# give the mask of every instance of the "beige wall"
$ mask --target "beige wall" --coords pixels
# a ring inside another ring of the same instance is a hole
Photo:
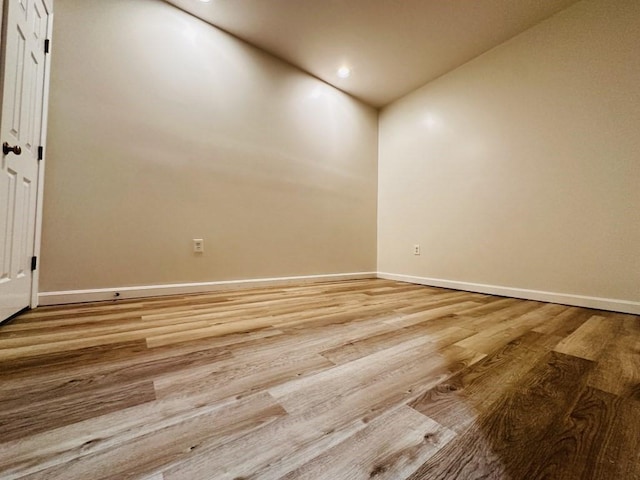
[[[381,114],[379,145],[375,110],[158,0],[57,0],[56,7],[40,291],[49,291],[367,271],[376,270],[376,186],[378,194],[378,271],[404,275],[635,301],[640,301],[640,139],[639,51],[640,3],[633,0],[586,0],[387,107]],[[205,238],[206,252],[202,257],[191,253],[191,238]],[[422,256],[412,256],[412,245],[421,244]],[[379,186],[375,174],[379,146]]]
[[[158,0],[57,0],[52,71],[40,291],[49,291],[367,271],[376,271],[377,112],[331,87]],[[191,239],[204,237],[206,252],[201,257],[192,253]]]
[[[640,88],[640,3],[636,0],[585,0],[384,109],[380,116],[378,271],[398,274],[633,301],[640,301]],[[412,244],[421,244],[422,256],[412,256]]]
[[[3,24],[4,4],[4,0],[0,0],[0,52],[4,51],[2,50],[4,39],[4,31]],[[2,104],[2,96],[0,96],[0,107]]]

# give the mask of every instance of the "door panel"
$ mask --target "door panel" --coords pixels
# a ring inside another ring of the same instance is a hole
[[[6,83],[13,86],[12,90],[8,91],[3,104],[3,110],[9,114],[11,118],[10,130],[9,131],[10,136],[9,140],[16,142],[19,138],[22,108],[22,96],[24,77],[24,56],[26,48],[26,40],[23,32],[19,25],[16,25],[12,34],[15,40],[15,52],[10,52],[8,47],[12,45],[9,37],[7,40],[7,74],[5,78]]]
[[[8,169],[4,174],[0,183],[3,187],[3,197],[5,208],[0,209],[0,228],[2,228],[2,232],[0,248],[2,255],[0,259],[0,289],[2,284],[10,280],[11,274],[11,254],[13,215],[15,210],[16,187],[17,183],[17,173]]]
[[[35,217],[33,209],[35,205],[35,196],[32,187],[32,183],[28,178],[23,178],[22,187],[22,192],[19,196],[23,202],[19,211],[20,224],[20,235],[18,243],[20,251],[17,276],[20,278],[30,274],[30,258],[33,251],[33,229]]]
[[[45,61],[44,43],[48,32],[50,11],[42,0],[6,0],[6,35],[4,39],[4,65],[2,73],[2,116],[0,122],[0,142],[6,142],[12,147],[19,147],[21,152],[14,151],[2,155],[0,182],[0,229],[0,321],[28,306],[31,298],[31,259],[34,251],[37,189],[39,172],[38,163],[38,148],[41,144],[42,123],[44,99]]]

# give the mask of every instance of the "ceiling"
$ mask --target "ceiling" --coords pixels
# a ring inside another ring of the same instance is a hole
[[[381,107],[483,53],[576,2],[578,0],[211,0],[207,3],[197,0],[166,0],[172,4],[288,62],[375,107]],[[342,66],[351,68],[350,78],[339,78],[336,72]]]

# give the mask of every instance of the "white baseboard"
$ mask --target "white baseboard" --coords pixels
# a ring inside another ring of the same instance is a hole
[[[439,279],[411,276],[407,275],[378,272],[378,278],[452,289],[510,297],[568,305],[640,315],[640,302],[560,293],[516,288]]]
[[[329,274],[255,279],[223,281],[157,285],[95,289],[41,292],[38,296],[40,306],[103,301],[118,299],[140,298],[161,296],[213,292],[229,289],[252,288],[270,286],[283,286],[332,281],[377,278],[376,272],[360,272],[356,273]]]
[[[414,276],[381,272],[359,272],[353,273],[313,275],[225,281],[157,285],[48,292],[41,292],[38,297],[41,306],[52,305],[104,301],[118,299],[140,298],[173,295],[214,292],[222,290],[274,286],[283,286],[332,281],[378,278],[459,290],[576,306],[620,312],[640,315],[640,302],[525,289]]]

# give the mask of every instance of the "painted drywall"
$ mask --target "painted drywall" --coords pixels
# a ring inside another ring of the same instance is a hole
[[[470,283],[640,302],[640,60],[640,3],[636,0],[584,0],[489,52],[386,107],[380,114],[379,144],[378,271],[417,277],[461,282],[461,288]],[[421,245],[421,255],[413,256],[412,245]]]
[[[3,24],[4,4],[4,0],[0,0],[0,31],[2,32],[4,31]],[[2,47],[2,43],[4,42],[4,37],[3,39],[1,34],[0,36],[0,47]],[[0,95],[0,107],[2,104],[2,99]],[[4,48],[0,48],[0,52],[2,52]]]
[[[41,292],[130,286],[372,271],[376,270],[377,110],[159,0],[56,0],[41,269]],[[205,252],[201,255],[192,253],[193,238],[204,238]]]

